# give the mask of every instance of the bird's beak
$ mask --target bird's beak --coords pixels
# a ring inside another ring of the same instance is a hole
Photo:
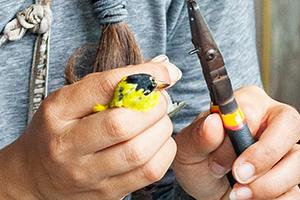
[[[162,90],[167,88],[171,85],[169,84],[164,82],[158,81],[156,81],[157,84],[156,89],[158,90]]]

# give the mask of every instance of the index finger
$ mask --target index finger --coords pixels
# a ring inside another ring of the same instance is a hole
[[[133,74],[144,73],[151,75],[161,81],[168,83],[176,82],[180,77],[180,70],[174,65],[168,62],[162,62],[160,63],[148,63],[124,68],[120,68],[100,73],[96,73],[89,75],[78,82],[72,85],[66,86],[50,95],[46,100],[48,102],[53,106],[52,110],[56,116],[58,116],[60,119],[69,120],[79,119],[92,113],[93,111],[93,107],[96,104],[101,104],[105,105],[108,104],[112,97],[115,88],[118,83],[122,78]]]

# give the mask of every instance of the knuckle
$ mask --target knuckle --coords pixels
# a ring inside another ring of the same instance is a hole
[[[241,88],[235,92],[237,100],[242,103],[243,106],[252,105],[253,105],[254,96],[256,98],[260,98],[262,106],[264,104],[268,104],[273,101],[267,94],[263,89],[255,85],[250,85],[252,86],[246,86]]]
[[[255,85],[248,85],[250,86],[245,86],[241,87],[238,91],[242,91],[240,92],[247,91],[251,91],[257,93],[264,93],[264,90],[261,88]]]
[[[50,101],[43,101],[36,113],[34,115],[32,121],[32,131],[36,133],[39,138],[43,140],[48,139],[46,140],[51,139],[57,135],[60,131],[62,127],[62,123],[58,119],[58,114],[57,114],[55,105]]]
[[[125,140],[123,139],[128,139],[129,135],[129,132],[128,127],[126,121],[126,116],[124,116],[124,112],[123,112],[119,109],[115,110],[113,109],[112,111],[107,113],[106,121],[105,124],[106,128],[110,135],[111,136],[115,138]]]
[[[54,119],[52,120],[57,120],[61,114],[65,112],[66,106],[59,106],[62,105],[66,105],[68,104],[67,99],[67,88],[70,86],[64,86],[64,87],[54,92],[47,97],[42,103],[39,109],[44,117],[48,120]]]
[[[50,140],[50,141],[47,148],[46,147],[48,156],[53,162],[57,163],[64,164],[66,160],[66,152],[63,144],[61,144],[60,140],[56,137],[52,137]]]
[[[269,179],[264,182],[268,184],[266,184],[254,187],[252,189],[255,197],[259,199],[272,199],[278,196],[280,196],[283,191],[281,190],[284,188],[280,182],[281,181],[270,179]]]
[[[103,101],[109,101],[113,94],[113,92],[117,84],[118,83],[114,80],[119,80],[121,79],[117,77],[117,73],[113,73],[112,70],[108,71],[99,73],[92,73],[84,77],[81,81],[85,83],[82,85],[88,85],[89,89],[90,90],[86,90],[87,93],[90,93],[90,96],[94,96],[95,91],[99,91],[99,94],[101,94],[101,97]]]
[[[284,125],[283,121],[286,124],[288,124],[289,132],[291,134],[299,139],[300,139],[300,115],[298,111],[293,107],[289,105],[283,104],[280,103],[277,108],[279,110],[277,110],[279,114],[283,125]]]
[[[89,184],[89,179],[87,175],[84,170],[81,170],[77,168],[74,168],[70,170],[70,177],[72,181],[76,187],[81,188],[87,186],[88,182]]]
[[[148,158],[147,159],[147,154],[145,153],[140,145],[136,144],[130,144],[132,145],[128,145],[124,152],[125,156],[125,159],[128,164],[128,165],[132,165],[137,166],[141,165],[147,162]]]
[[[54,98],[51,96],[50,96],[44,100],[41,105],[38,111],[39,117],[43,119],[49,119],[56,118],[56,113],[57,115],[56,109],[56,105],[54,101]]]
[[[155,163],[151,163],[151,162],[147,164],[142,168],[142,172],[144,177],[148,182],[152,183],[158,181],[164,176],[164,172],[160,169],[159,169]]]
[[[94,87],[96,87],[96,90],[95,91],[99,90],[100,91],[101,91],[102,96],[108,98],[112,96],[112,92],[113,92],[115,88],[117,83],[111,80],[117,80],[119,79],[108,78],[102,77],[104,78],[100,77],[97,81],[98,82],[94,83]]]
[[[274,147],[269,145],[265,145],[263,149],[262,147],[262,155],[265,155],[265,157],[272,158],[272,154],[273,156],[275,151],[276,153],[276,148],[274,148]]]
[[[258,145],[254,145],[251,149],[251,146],[247,154],[249,157],[247,160],[255,166],[257,173],[265,171],[266,169],[267,168],[271,166],[278,160],[277,149],[274,147],[270,145],[262,145],[256,144]]]
[[[246,87],[250,90],[248,91],[252,91],[252,94],[255,94],[260,97],[269,97],[265,91],[265,90],[260,87],[256,86],[257,85],[254,85]]]
[[[250,89],[259,93],[264,94],[265,94],[265,92],[262,88],[255,85],[251,85],[253,86],[249,86],[249,90]]]
[[[278,150],[274,146],[268,145],[264,145],[263,148],[262,147],[260,151],[256,151],[258,152],[256,158],[260,158],[256,164],[256,166],[263,168],[272,164],[279,158],[277,158],[278,156],[277,154]],[[265,169],[260,169],[263,170]]]

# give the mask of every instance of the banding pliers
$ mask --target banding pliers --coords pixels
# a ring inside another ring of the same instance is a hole
[[[229,137],[236,153],[238,156],[250,146],[255,143],[255,139],[253,138],[246,122],[245,117],[242,111],[239,107],[234,96],[232,85],[227,73],[222,55],[203,16],[201,14],[200,9],[196,1],[197,0],[187,0],[187,5],[189,14],[189,18],[192,36],[192,41],[195,47],[189,54],[197,54],[200,60],[204,77],[208,88],[211,100],[211,113],[219,113],[222,119],[225,131]],[[235,182],[232,176],[228,178],[232,186]]]

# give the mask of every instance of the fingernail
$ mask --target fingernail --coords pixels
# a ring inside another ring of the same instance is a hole
[[[251,199],[253,195],[251,189],[247,187],[238,187],[240,188],[235,188],[231,191],[230,196],[229,195],[230,200],[247,200]]]
[[[165,55],[160,55],[156,57],[151,60],[153,62],[169,62],[169,58]]]
[[[182,78],[182,73],[180,69],[173,64],[169,62],[169,58],[165,55],[160,55],[156,57],[151,60],[153,62],[159,63],[161,62],[166,63],[167,68],[170,76],[171,81],[171,85],[175,84],[176,82]]]
[[[171,63],[167,63],[167,70],[168,70],[171,82],[171,85],[175,84],[176,82],[182,78],[182,73],[180,69],[173,64]]]
[[[213,176],[217,178],[221,178],[226,174],[226,170],[225,167],[222,166],[218,163],[216,161],[212,161],[209,165],[209,167]]]
[[[208,123],[212,118],[212,115],[210,114],[205,118],[204,123],[204,124]]]
[[[212,116],[210,113],[205,119],[203,123],[203,131],[207,130],[207,127],[211,120],[212,120]]]
[[[252,164],[248,163],[243,163],[241,164],[237,167],[235,171],[238,181],[242,183],[247,181],[255,175],[255,168]]]

